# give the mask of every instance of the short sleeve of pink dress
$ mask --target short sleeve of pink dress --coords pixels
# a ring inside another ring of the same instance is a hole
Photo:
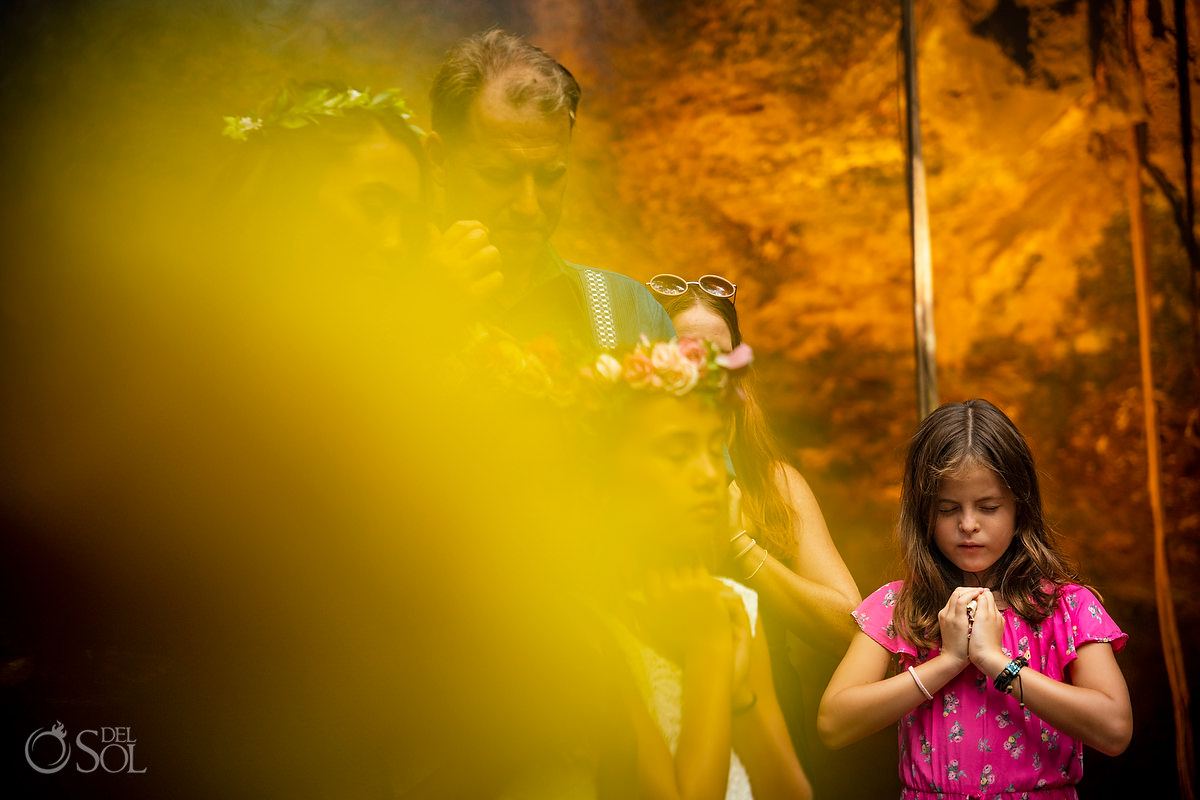
[[[1061,733],[1019,705],[1018,699],[995,690],[988,679],[970,664],[962,673],[899,721],[900,776],[905,800],[933,800],[937,798],[968,798],[1018,800],[1076,800],[1075,786],[1082,776],[1082,744]],[[1078,647],[1094,642],[1106,642],[1119,652],[1128,638],[1112,620],[1092,591],[1074,584],[1063,586],[1051,616],[1033,626],[1005,609],[1002,649],[1008,656],[1025,655],[1032,669],[1064,682],[1066,668],[1077,656]],[[920,652],[896,633],[892,616],[903,582],[896,581],[878,589],[852,613],[864,633],[897,656],[901,671],[934,657],[939,651]]]

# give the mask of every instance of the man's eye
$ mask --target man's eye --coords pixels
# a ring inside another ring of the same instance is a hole
[[[500,168],[485,168],[479,172],[483,178],[490,183],[499,185],[510,183],[515,179],[515,173],[511,170]]]
[[[566,167],[558,167],[549,169],[542,170],[537,173],[537,180],[544,185],[552,185],[562,179],[566,173]]]

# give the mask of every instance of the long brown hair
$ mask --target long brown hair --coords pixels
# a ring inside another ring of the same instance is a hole
[[[742,512],[755,529],[760,543],[779,561],[794,567],[797,541],[794,526],[799,523],[798,515],[780,489],[776,478],[783,462],[778,445],[753,391],[754,373],[752,367],[745,375],[735,378],[740,402],[731,404],[727,414],[731,430],[729,451],[737,482],[742,491]],[[694,307],[701,306],[719,316],[726,324],[730,332],[732,347],[742,344],[736,308],[730,299],[711,295],[694,285],[688,285],[688,291],[675,297],[654,294],[672,319]]]
[[[1044,518],[1036,470],[1030,449],[1018,429],[1000,409],[984,399],[942,405],[922,422],[910,443],[903,478],[898,536],[906,574],[895,612],[899,634],[919,648],[928,650],[939,641],[938,614],[962,579],[962,573],[940,551],[933,540],[939,493],[943,480],[971,461],[995,472],[1012,492],[1016,506],[1014,539],[990,571],[999,577],[998,591],[1020,617],[1033,625],[1049,617],[1060,587],[1076,580],[1074,569]]]

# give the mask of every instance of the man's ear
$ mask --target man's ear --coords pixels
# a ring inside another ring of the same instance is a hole
[[[430,166],[430,173],[435,183],[441,187],[445,187],[446,177],[446,165],[447,151],[445,142],[435,130],[425,137],[424,144],[425,150]]]

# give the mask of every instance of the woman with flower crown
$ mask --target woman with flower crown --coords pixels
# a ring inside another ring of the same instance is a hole
[[[749,364],[748,348],[728,355],[697,339],[652,343],[645,341],[622,359],[603,354],[584,373],[585,390],[591,391],[595,432],[607,446],[600,461],[609,516],[603,521],[624,568],[622,588],[608,594],[605,613],[631,667],[624,697],[637,742],[637,773],[641,797],[803,798],[811,796],[808,781],[794,753],[774,689],[765,634],[759,620],[757,593],[734,581],[711,576],[719,558],[713,543],[728,535],[728,499],[724,457],[725,427],[721,412],[740,401],[729,374]]]

